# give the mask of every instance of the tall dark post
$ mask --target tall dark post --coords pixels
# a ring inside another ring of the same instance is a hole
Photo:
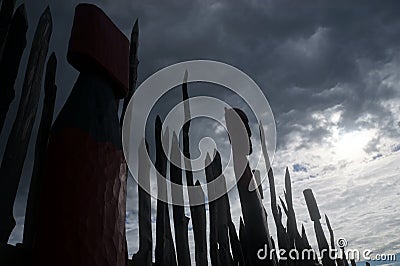
[[[298,235],[299,235],[297,227],[296,219],[294,210],[293,205],[292,198],[291,179],[290,174],[288,168],[286,168],[285,177],[285,198],[287,209],[287,217],[288,215],[287,224],[287,228],[289,244],[290,249],[292,249],[296,247],[294,246],[298,247],[298,245],[294,245],[298,239]]]
[[[219,182],[215,184],[215,190],[220,194],[224,195],[216,200],[217,207],[218,213],[218,236],[219,256],[221,265],[244,265],[244,260],[241,246],[240,245],[239,237],[237,234],[235,226],[233,222],[231,213],[229,200],[228,193],[226,186],[226,181],[225,177],[222,173],[222,167],[221,156],[218,151],[214,151],[214,160],[212,163],[212,168],[213,178],[219,178]],[[230,250],[232,250],[232,254],[231,256]]]
[[[48,7],[41,17],[35,33],[24,80],[20,102],[16,118],[13,125],[6,147],[0,169],[0,243],[6,244],[11,233],[15,225],[15,221],[13,215],[13,207],[21,175],[36,114],[39,100],[45,63],[49,46],[50,37],[52,32],[52,16]]]
[[[168,204],[161,200],[163,198],[167,198],[166,172],[167,168],[167,158],[163,146],[163,142],[167,153],[168,151],[168,147],[169,137],[168,128],[163,137],[162,130],[162,122],[159,116],[157,116],[155,124],[156,161],[155,166],[157,173],[157,185],[158,193],[157,206],[156,229],[155,264],[161,266],[177,265],[176,260],[175,247],[172,238],[169,213]]]
[[[1,134],[6,116],[8,112],[10,104],[11,104],[15,96],[14,86],[20,65],[23,52],[26,47],[26,35],[28,24],[24,4],[23,4],[17,8],[13,17],[8,33],[4,49],[3,57],[0,60],[0,134]]]
[[[253,265],[253,261],[251,251],[252,253],[252,249],[248,249],[250,248],[251,244],[248,237],[244,223],[242,218],[240,218],[239,233],[240,243],[244,261],[244,265]]]
[[[200,204],[202,205],[192,206],[191,208],[193,228],[194,233],[195,249],[195,257],[196,265],[208,265],[207,250],[206,226],[206,215],[205,204]],[[194,186],[193,194],[192,196],[200,199],[204,199],[205,195],[203,190],[202,190],[200,182],[197,180]],[[196,232],[195,230],[196,227]]]
[[[139,28],[138,19],[136,19],[131,34],[130,48],[129,63],[129,88],[128,93],[124,100],[122,112],[120,120],[120,123],[121,127],[122,127],[127,107],[135,91],[137,82],[137,75],[139,62],[138,57],[139,35]]]
[[[54,52],[49,58],[46,69],[45,84],[45,95],[41,119],[37,136],[35,150],[35,158],[28,196],[27,204],[24,223],[23,243],[26,248],[31,249],[37,230],[37,217],[33,216],[37,214],[38,203],[38,198],[39,191],[43,186],[44,163],[45,159],[49,136],[53,119],[54,109],[56,97],[57,87],[55,83],[56,76],[57,62]]]
[[[33,246],[33,264],[43,266],[56,264],[60,266],[67,265],[84,266],[91,265],[105,265],[126,266],[125,222],[126,212],[126,167],[122,147],[121,129],[119,124],[117,102],[126,95],[128,89],[129,67],[129,41],[101,9],[91,4],[82,4],[77,6],[68,50],[68,60],[80,73],[70,95],[55,121],[51,130],[47,151],[40,200],[38,219],[38,231]],[[103,30],[99,31],[93,30],[93,25]]]
[[[196,206],[191,205],[191,208],[190,208],[193,226],[193,230],[195,241],[195,249],[196,265],[201,266],[208,265],[207,252],[206,229],[205,205],[204,204]],[[187,81],[188,77],[188,73],[186,70],[185,74],[184,79],[182,86],[182,92],[184,104],[184,113],[186,122],[183,127],[183,155],[186,157],[185,164],[186,171],[185,172],[188,187],[189,186],[194,186],[193,174],[190,160],[191,157],[190,152],[189,131],[190,127],[190,110]],[[203,191],[199,188],[192,191],[194,192],[189,191],[189,202],[193,203],[193,199],[197,197],[204,197]]]
[[[137,78],[137,73],[139,61],[138,60],[139,31],[138,19],[136,19],[131,34],[130,48],[129,61],[129,87],[128,92],[123,102],[123,107],[122,112],[120,118],[120,125],[122,129],[127,107],[134,93],[136,88]],[[128,178],[129,172],[128,165],[126,165],[126,175],[127,175],[126,179]],[[128,260],[128,251],[126,247],[126,256]],[[127,240],[126,245],[127,247]]]
[[[221,265],[233,265],[233,259],[230,251],[229,230],[229,224],[232,220],[231,219],[229,199],[227,193],[226,182],[225,177],[222,173],[222,168],[221,157],[218,151],[214,151],[214,159],[206,170],[206,176],[209,171],[207,179],[209,194],[211,197],[216,195],[210,195],[210,190],[217,194],[222,196],[218,198],[214,201],[216,212],[216,231],[218,246],[218,255],[219,261]],[[211,207],[211,202],[210,205],[210,244],[211,242],[211,215],[212,214]],[[214,181],[213,186],[209,183]],[[208,165],[208,162],[205,163]]]
[[[184,206],[183,206],[184,201],[183,190],[181,187],[172,187],[171,190],[172,198],[173,202],[179,202],[183,204],[181,205],[173,205],[173,216],[175,232],[175,238],[177,254],[178,265],[191,265],[188,237],[188,228],[189,218],[185,216]],[[173,135],[170,156],[174,162],[177,162],[179,166],[181,162],[180,158],[179,141],[174,131]],[[175,165],[171,161],[170,166],[170,176],[171,182],[178,185],[182,185],[182,169]]]
[[[232,146],[233,159],[234,163],[234,169],[237,181],[237,185],[242,209],[244,224],[244,228],[246,232],[247,238],[252,240],[247,248],[248,258],[252,265],[276,265],[277,262],[269,256],[264,260],[257,259],[257,251],[261,249],[268,248],[267,253],[272,247],[268,226],[266,213],[262,205],[261,199],[258,190],[249,191],[250,182],[254,182],[247,156],[252,153],[251,139],[250,141],[251,133],[248,123],[248,119],[244,112],[238,109],[226,109],[225,114],[226,123]]]
[[[264,129],[261,123],[259,126],[261,142],[262,146],[262,151],[264,156],[265,166],[267,170],[268,175],[270,195],[271,209],[276,227],[278,240],[278,244],[279,248],[285,250],[288,255],[289,250],[290,251],[288,243],[288,238],[286,229],[282,222],[282,213],[277,203],[277,199],[275,185],[275,181],[272,167],[271,166],[267,150],[265,134],[264,133]],[[287,260],[283,260],[278,264],[283,265],[287,265]]]
[[[217,266],[221,264],[218,253],[218,215],[218,211],[216,201],[209,201],[209,215],[210,225],[209,240],[210,250],[211,266]],[[206,178],[208,185],[208,199],[214,199],[216,194],[215,187],[208,184],[214,180],[213,171],[211,161],[209,154],[206,154],[205,167]]]
[[[320,222],[321,217],[318,206],[312,191],[311,189],[307,189],[303,191],[303,192],[311,219],[314,223],[314,227],[317,239],[319,249],[321,254],[324,254],[322,258],[322,263],[323,265],[332,266],[336,265],[334,261],[329,258],[329,254],[328,253],[330,249],[329,245],[326,238]]]
[[[152,238],[151,215],[151,199],[149,193],[144,190],[149,191],[150,187],[150,162],[147,158],[147,143],[143,140],[139,148],[139,157],[137,157],[142,159],[139,163],[138,176],[138,180],[142,186],[138,186],[139,210],[139,251],[135,254],[134,254],[132,259],[134,265],[152,266]]]

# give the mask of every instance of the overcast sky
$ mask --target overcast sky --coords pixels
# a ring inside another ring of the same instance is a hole
[[[256,81],[268,99],[276,120],[278,145],[273,166],[276,174],[278,194],[283,194],[283,176],[286,165],[292,173],[295,208],[299,223],[305,223],[312,241],[316,243],[302,194],[303,189],[312,188],[323,213],[328,213],[337,237],[345,237],[352,248],[368,248],[378,252],[400,252],[400,241],[397,230],[400,226],[400,209],[396,203],[400,195],[399,173],[400,143],[400,1],[394,1],[230,1],[195,0],[191,1],[116,0],[112,1],[87,1],[98,4],[128,37],[135,19],[139,18],[140,29],[139,66],[139,83],[163,67],[186,60],[207,59],[225,62],[239,68]],[[79,1],[50,1],[28,0],[26,4],[29,21],[28,41],[29,47],[40,14],[50,3],[54,25],[51,50],[56,52],[59,62],[57,77],[58,91],[56,107],[56,114],[60,111],[78,74],[65,60],[74,7]],[[33,145],[32,140],[15,208],[18,224],[10,242],[21,241],[24,208],[32,163]],[[137,213],[136,186],[130,181],[127,222],[130,253],[137,251]],[[197,139],[204,135],[224,135],[212,121],[199,121],[193,125],[192,138]],[[212,95],[228,102],[235,102],[234,96],[222,90],[207,90]],[[236,223],[241,212],[235,192],[230,195]],[[19,101],[15,100],[6,122],[6,129],[10,129]],[[25,68],[21,68],[16,88],[18,99]],[[200,86],[191,86],[189,92],[190,96],[203,94]],[[1,153],[4,149],[8,132],[5,130],[1,136]],[[257,139],[254,139],[256,156],[260,150]],[[257,135],[257,125],[253,123],[253,135]],[[269,208],[269,197],[265,197],[265,205]],[[174,104],[171,100],[164,104],[169,107]],[[23,59],[26,65],[28,50]],[[222,147],[229,150],[229,144]],[[267,184],[263,184],[267,193]],[[32,139],[36,138],[35,130]]]

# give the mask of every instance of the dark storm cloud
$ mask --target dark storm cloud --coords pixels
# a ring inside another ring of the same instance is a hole
[[[382,86],[381,82],[386,77],[376,77],[367,81],[366,76],[369,72],[380,68],[394,59],[398,53],[400,46],[400,37],[397,33],[400,27],[400,18],[397,13],[400,8],[399,1],[357,1],[321,2],[267,1],[144,1],[118,0],[120,1],[92,1],[102,7],[128,36],[135,18],[140,19],[140,59],[139,80],[142,81],[156,71],[168,65],[185,60],[200,59],[209,59],[222,61],[234,65],[248,74],[259,84],[267,96],[277,119],[279,139],[279,145],[286,145],[287,135],[297,129],[295,125],[306,125],[315,123],[310,116],[315,111],[340,105],[343,112],[342,126],[350,129],[368,125],[355,125],[353,121],[368,112],[379,121],[384,116],[387,121],[381,121],[381,127],[386,127],[394,134],[398,134],[398,127],[394,128],[393,118],[381,102],[399,95],[393,87]],[[64,62],[74,7],[78,1],[49,1],[53,12],[55,27],[52,46],[59,56],[61,63],[58,80],[62,89],[59,95],[57,109],[61,107],[71,88],[76,73]],[[312,128],[308,133],[303,131],[303,135],[311,134],[309,138],[304,139],[304,145],[313,141],[321,141],[327,132],[322,128]],[[32,0],[28,5],[28,12],[34,21],[47,3]]]
[[[184,60],[197,59],[211,59],[227,62],[245,71],[262,87],[268,98],[277,118],[280,144],[285,146],[288,134],[296,129],[296,125],[306,125],[315,123],[309,115],[316,111],[340,105],[343,115],[341,126],[349,130],[370,125],[375,121],[368,121],[363,124],[354,124],[358,118],[368,113],[377,121],[380,127],[397,136],[399,132],[389,111],[381,102],[398,96],[398,86],[386,86],[381,83],[386,77],[379,76],[368,78],[368,73],[380,69],[397,58],[400,45],[399,31],[400,21],[397,11],[400,7],[400,3],[396,1],[348,2],[333,2],[253,1],[192,1],[185,3],[178,1],[159,2],[153,1],[120,1],[106,4],[121,25],[130,25],[134,17],[139,17],[141,25],[141,80],[164,66]],[[304,140],[304,146],[311,141],[319,142],[327,133],[325,129],[312,127],[307,133],[311,136]],[[293,110],[290,116],[284,115]]]

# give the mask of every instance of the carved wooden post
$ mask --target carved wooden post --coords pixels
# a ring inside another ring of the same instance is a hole
[[[193,226],[193,230],[195,241],[195,258],[197,266],[201,266],[208,265],[207,252],[206,230],[205,225],[206,227],[205,205],[204,204],[196,206],[193,206],[193,199],[197,197],[203,197],[204,200],[204,194],[201,188],[198,188],[193,190],[189,190],[189,201],[191,206],[190,208]],[[190,152],[189,132],[190,126],[190,110],[187,81],[188,77],[188,73],[186,70],[185,74],[184,79],[182,86],[182,92],[184,104],[184,113],[186,122],[183,127],[183,155],[188,159],[184,161],[186,170],[185,173],[188,187],[194,187],[193,172],[191,171]]]
[[[124,35],[98,7],[88,4],[77,5],[68,51],[68,60],[80,73],[69,97],[54,123],[51,132],[47,152],[38,218],[38,231],[33,250],[33,259],[36,265],[53,265],[56,260],[58,265],[105,265],[126,266],[125,224],[126,206],[126,168],[122,148],[121,132],[118,117],[117,100],[125,97],[128,89],[129,67],[129,41]],[[95,26],[103,30],[93,30]]]
[[[190,254],[188,239],[188,228],[189,218],[185,216],[185,213],[183,203],[184,203],[183,190],[181,187],[172,187],[171,190],[172,198],[173,202],[179,202],[183,205],[173,205],[173,214],[175,233],[175,238],[177,254],[178,265],[191,265]],[[180,158],[179,141],[174,131],[172,139],[172,145],[170,154],[170,158],[179,165],[181,162]],[[182,185],[182,169],[177,166],[171,162],[170,165],[170,176],[171,182],[178,185]]]
[[[13,15],[16,0],[3,0],[2,3],[0,13],[0,62],[2,59],[3,51],[7,36],[11,22]]]
[[[157,206],[156,229],[155,265],[165,266],[177,265],[176,260],[175,247],[172,238],[169,213],[168,204],[160,199],[167,198],[166,172],[167,168],[167,159],[164,151],[163,144],[168,152],[169,132],[168,134],[168,128],[163,137],[162,134],[162,123],[160,117],[157,116],[155,124],[155,128],[156,158],[155,167],[157,171],[157,183],[158,193]]]
[[[150,196],[148,192],[146,192],[150,190],[150,162],[147,158],[147,143],[143,140],[139,148],[139,158],[142,160],[139,162],[138,177],[138,182],[143,185],[138,187],[139,209],[139,251],[135,254],[134,254],[132,259],[134,265],[152,266],[152,238],[151,215],[151,200]]]
[[[50,38],[52,31],[52,20],[50,10],[48,7],[40,18],[34,37],[26,71],[19,108],[6,146],[0,170],[0,243],[6,244],[11,233],[15,225],[15,221],[13,217],[13,207],[25,159],[33,125],[35,120],[40,94],[45,62],[48,50]]]
[[[317,239],[319,249],[321,253],[321,255],[323,254],[322,260],[323,266],[328,265],[326,266],[332,265],[332,266],[336,265],[334,261],[329,258],[329,254],[328,253],[330,249],[326,238],[321,225],[320,220],[321,218],[317,203],[316,202],[315,198],[311,189],[307,189],[303,191],[303,192],[311,219],[314,223],[314,227]]]
[[[52,123],[57,90],[57,87],[55,83],[57,64],[57,60],[54,52],[49,58],[46,69],[45,84],[45,95],[41,119],[37,136],[35,150],[35,158],[28,196],[27,205],[25,215],[23,240],[24,246],[31,249],[37,230],[37,225],[36,223],[38,219],[33,215],[37,215],[38,201],[38,194],[40,194],[39,190],[43,187],[44,162]]]
[[[14,86],[20,65],[23,52],[26,46],[26,35],[28,24],[24,4],[22,4],[16,10],[11,23],[4,48],[3,56],[0,60],[0,134],[1,134],[6,116],[8,112],[10,104],[11,104],[15,96]]]

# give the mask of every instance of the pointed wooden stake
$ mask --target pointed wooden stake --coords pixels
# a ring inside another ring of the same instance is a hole
[[[8,110],[15,96],[14,86],[16,78],[17,77],[23,52],[26,47],[26,33],[28,28],[28,24],[24,4],[18,7],[13,17],[9,30],[4,49],[3,57],[0,61],[0,134],[1,134]]]
[[[31,248],[37,231],[37,217],[36,217],[39,205],[37,196],[41,194],[39,191],[42,186],[43,188],[43,175],[45,156],[53,118],[57,87],[55,83],[56,80],[57,59],[54,53],[49,58],[46,69],[45,84],[45,95],[41,119],[35,146],[35,159],[28,196],[28,198],[25,216],[23,242],[25,247],[29,249]]]
[[[139,210],[139,251],[135,254],[134,254],[132,259],[134,265],[152,266],[152,237],[151,214],[151,200],[150,196],[147,192],[150,188],[150,162],[147,158],[148,145],[143,139],[139,148],[139,158],[141,158],[141,162],[139,162],[138,176],[139,182],[143,186],[138,186]]]
[[[120,124],[122,128],[122,126],[126,111],[129,103],[135,91],[137,83],[137,74],[139,61],[138,58],[139,34],[139,28],[138,19],[136,19],[136,20],[131,33],[130,50],[130,54],[129,65],[130,69],[129,74],[129,90],[127,95],[125,99],[124,100],[122,112],[120,119]]]
[[[13,215],[13,206],[18,188],[21,175],[36,114],[40,95],[42,80],[52,29],[52,19],[50,9],[46,8],[39,21],[34,37],[26,71],[25,78],[23,85],[19,108],[5,150],[0,170],[0,243],[6,244],[11,233],[15,225],[15,221]]]
[[[183,190],[181,187],[172,187],[171,190],[172,198],[173,202],[178,202],[183,204],[179,205],[173,205],[173,214],[177,255],[178,265],[191,265],[190,254],[188,239],[188,228],[189,218],[185,216],[185,213],[183,203],[184,203]],[[170,165],[170,176],[171,182],[178,185],[182,185],[182,169],[181,169],[171,162]],[[180,158],[179,141],[174,131],[172,141],[171,153],[170,158],[173,158],[173,161],[178,163],[179,166],[181,162]]]

